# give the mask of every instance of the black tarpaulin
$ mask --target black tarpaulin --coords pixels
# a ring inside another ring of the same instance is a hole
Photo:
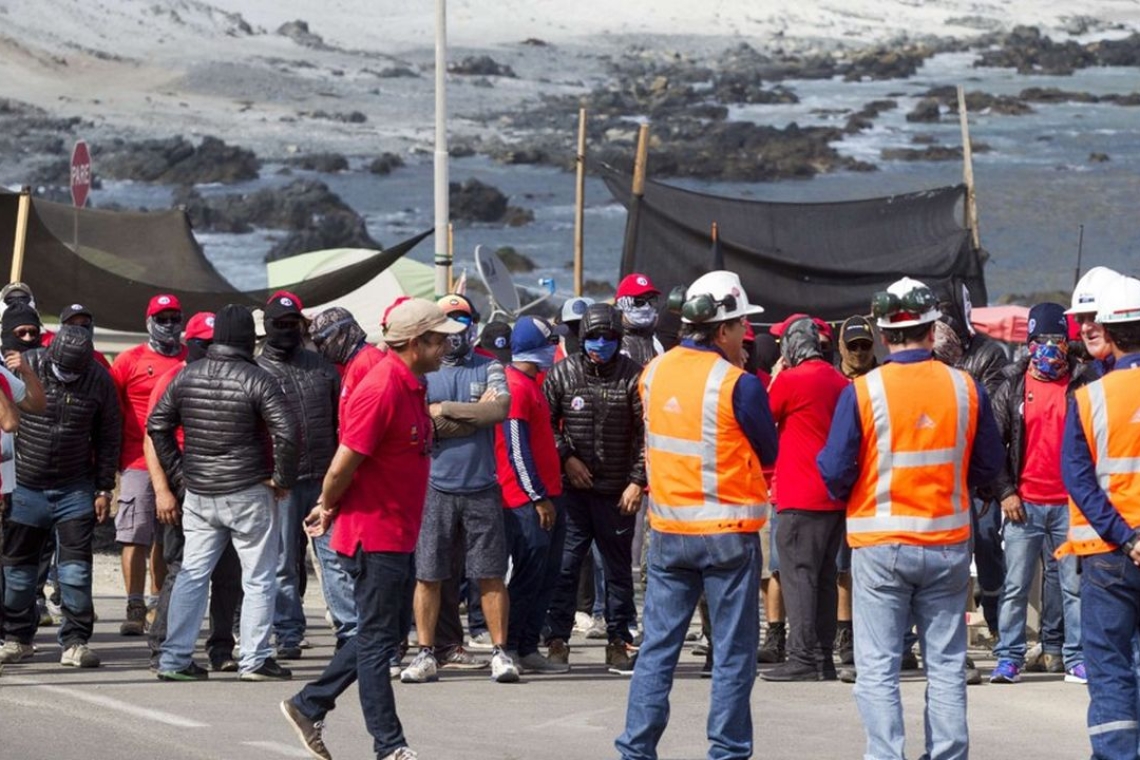
[[[921,280],[937,291],[959,290],[962,284],[969,288],[973,304],[984,305],[987,301],[983,272],[984,252],[973,250],[968,231],[959,222],[955,211],[965,194],[964,185],[887,197],[835,203],[778,203],[714,196],[648,180],[643,198],[632,197],[629,176],[607,167],[603,176],[613,196],[629,209],[620,275],[642,271],[666,294],[675,285],[686,285],[713,268],[718,250],[726,268],[739,274],[751,301],[766,308],[758,321],[775,323],[796,312],[805,312],[833,321],[868,312],[872,293],[905,275]],[[712,246],[711,228],[714,221],[718,226],[719,246]]]

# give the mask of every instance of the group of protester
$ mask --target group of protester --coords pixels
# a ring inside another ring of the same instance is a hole
[[[839,327],[798,313],[757,336],[751,323],[758,313],[734,272],[713,271],[664,299],[645,274],[624,277],[613,304],[571,299],[556,325],[536,316],[486,325],[468,297],[400,298],[385,311],[379,348],[347,310],[332,307],[307,318],[296,295],[278,291],[264,307],[260,351],[253,313],[238,305],[185,317],[175,296],[156,294],[144,315],[149,340],[107,363],[93,348],[94,314],[77,303],[64,310],[57,333],[44,331],[29,286],[16,282],[2,291],[0,428],[15,468],[0,472],[9,503],[4,522],[0,666],[33,658],[35,630],[53,618],[36,604],[51,571],[59,600],[61,665],[93,668],[91,575],[93,526],[114,514],[128,601],[122,635],[149,634],[152,669],[162,681],[204,681],[213,670],[253,681],[291,679],[283,662],[304,656],[306,549],[310,546],[337,648],[323,674],[280,706],[310,755],[328,759],[322,720],[354,681],[378,758],[414,759],[399,720],[390,681],[437,681],[439,668],[488,669],[494,682],[570,670],[576,612],[600,610],[608,670],[632,677],[625,730],[615,743],[623,759],[652,758],[667,722],[673,673],[694,612],[700,608],[711,687],[710,758],[748,757],[752,751],[751,692],[759,661],[778,664],[759,673],[767,682],[853,680],[872,758],[904,757],[899,670],[917,666],[917,641],[928,680],[926,753],[931,758],[966,758],[965,685],[981,677],[966,656],[965,611],[973,558],[984,617],[996,641],[992,683],[1014,683],[1033,665],[1090,686],[1090,736],[1099,757],[1134,757],[1140,736],[1131,643],[1138,621],[1140,494],[1140,396],[1124,371],[1140,364],[1140,281],[1097,267],[1079,282],[1070,308],[1045,302],[1030,309],[1027,341],[1017,360],[970,326],[967,299],[903,277]],[[1040,657],[1029,663],[1026,611],[1039,560],[1043,569]],[[667,351],[657,333],[662,312],[680,317],[679,343]],[[633,568],[640,553],[647,587],[639,625]],[[192,657],[208,604],[207,670]],[[147,611],[147,561],[156,603]],[[889,356],[875,359],[875,327]],[[469,638],[460,619],[461,598],[467,600]],[[762,588],[768,628],[760,641]]]

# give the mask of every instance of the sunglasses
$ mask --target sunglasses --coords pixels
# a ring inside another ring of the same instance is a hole
[[[15,328],[12,333],[17,337],[25,339],[32,338],[40,338],[40,330],[37,328]]]
[[[283,319],[275,319],[271,321],[273,327],[280,330],[293,329],[297,328],[301,323],[300,319],[292,318],[287,318]]]
[[[588,333],[585,337],[586,340],[593,340],[604,339],[614,341],[618,340],[620,336],[618,333],[611,331],[602,331],[598,332],[594,332]]]
[[[638,296],[633,298],[633,302],[634,306],[640,308],[648,306],[656,307],[658,300],[656,296]]]
[[[182,322],[182,317],[180,314],[173,316],[156,316],[152,318],[156,324],[166,326],[180,325]]]
[[[846,343],[847,349],[853,351],[870,351],[873,347],[873,342],[866,340],[857,340]]]

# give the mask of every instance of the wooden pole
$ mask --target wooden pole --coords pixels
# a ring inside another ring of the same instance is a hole
[[[447,273],[448,293],[454,292],[453,266],[454,256],[454,224],[449,222],[447,226],[447,256],[448,260],[447,267]]]
[[[963,177],[966,188],[966,194],[964,214],[965,224],[970,230],[973,245],[976,250],[980,249],[980,233],[978,225],[978,214],[972,160],[972,148],[969,135],[968,118],[964,88],[961,84],[957,86],[958,107],[962,134],[963,154]]]
[[[713,221],[711,227],[711,239],[713,243],[717,242],[719,237],[718,226],[717,222]]]
[[[28,223],[31,201],[31,188],[25,185],[21,190],[18,206],[18,210],[13,249],[13,253],[10,274],[10,282],[18,282],[21,278],[25,251]]]
[[[446,0],[436,0],[435,55],[435,129],[434,164],[434,231],[433,240],[435,247],[435,296],[440,297],[446,294],[451,263],[447,253],[446,229],[450,219],[449,198],[449,159],[448,138],[446,125],[447,113],[446,84],[447,63]]]
[[[632,191],[635,196],[640,197],[644,195],[646,177],[647,161],[648,139],[649,128],[648,124],[642,124],[639,129],[637,145],[636,149]]]
[[[577,173],[576,180],[576,195],[574,245],[574,294],[578,297],[582,296],[584,271],[584,216],[587,133],[587,112],[585,108],[579,108],[579,126],[576,162]]]

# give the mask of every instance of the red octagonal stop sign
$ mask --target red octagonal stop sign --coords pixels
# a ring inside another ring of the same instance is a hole
[[[75,145],[71,156],[70,169],[70,186],[72,199],[75,206],[81,208],[86,205],[91,183],[91,161],[88,147],[84,140],[80,140]]]

